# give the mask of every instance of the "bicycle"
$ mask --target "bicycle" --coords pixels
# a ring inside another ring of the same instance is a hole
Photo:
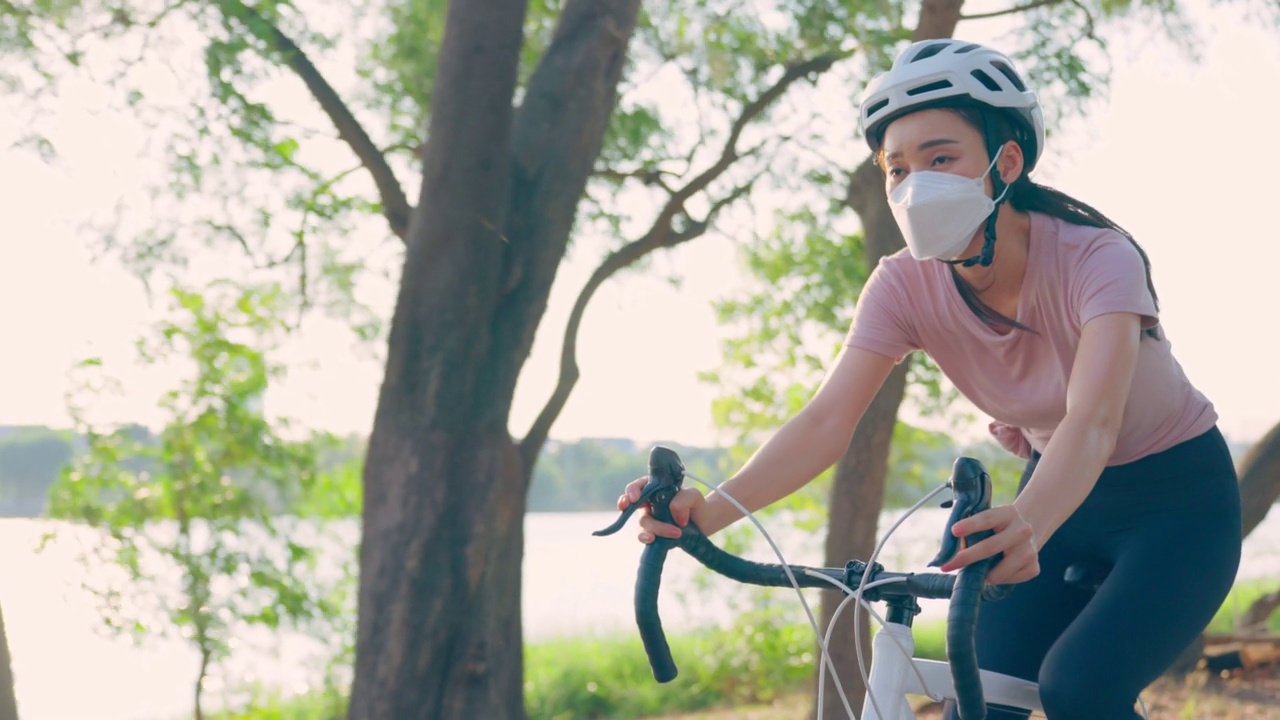
[[[861,720],[908,720],[915,717],[906,695],[926,696],[936,701],[955,699],[962,720],[984,720],[987,702],[1029,712],[1042,712],[1037,683],[977,668],[974,634],[980,600],[999,600],[1010,588],[985,585],[985,576],[994,563],[994,558],[969,565],[954,575],[938,573],[904,573],[887,571],[871,557],[870,564],[853,559],[844,569],[759,563],[727,553],[712,543],[690,520],[679,539],[659,537],[645,547],[640,561],[634,599],[636,620],[655,680],[660,683],[671,682],[678,674],[656,607],[666,553],[677,546],[708,568],[737,582],[770,587],[841,587],[850,600],[887,603],[889,611],[873,641],[872,667],[863,673],[868,692],[862,708]],[[990,475],[977,459],[958,457],[946,486],[952,490],[951,510],[938,554],[928,565],[935,568],[958,552],[960,540],[951,533],[953,523],[989,508],[992,493]],[[650,451],[648,480],[639,501],[627,508],[613,524],[593,535],[609,535],[622,528],[635,510],[648,502],[656,520],[673,523],[668,504],[682,486],[686,471],[676,452],[657,445]],[[917,598],[950,599],[947,626],[947,663],[914,657],[913,620],[921,611]],[[1096,570],[1074,567],[1067,572],[1081,582],[1096,581]],[[973,544],[993,534],[988,530],[965,537],[966,543]],[[821,669],[830,664],[824,643]],[[833,614],[832,626],[843,605]]]

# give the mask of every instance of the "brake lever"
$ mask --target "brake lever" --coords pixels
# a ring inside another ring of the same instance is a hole
[[[654,446],[650,451],[648,480],[638,500],[622,511],[618,519],[608,527],[592,532],[593,536],[605,536],[613,534],[622,528],[637,509],[647,503],[651,506],[651,513],[657,520],[668,523],[673,523],[669,509],[669,502],[682,487],[685,469],[677,454],[670,449],[662,446]]]
[[[954,494],[954,499],[950,504],[951,512],[947,522],[939,552],[927,565],[931,567],[941,566],[953,558],[960,548],[960,541],[952,532],[952,527],[956,522],[990,508],[992,493],[991,478],[980,461],[967,457],[958,457],[953,465],[952,476],[948,483]],[[965,537],[966,544],[971,545],[995,534],[990,530],[983,530]]]

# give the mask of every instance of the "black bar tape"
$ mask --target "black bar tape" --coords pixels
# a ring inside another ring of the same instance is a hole
[[[655,680],[660,683],[669,682],[677,677],[678,672],[662,627],[657,604],[662,572],[666,557],[672,543],[669,539],[659,538],[644,548],[639,565],[634,598],[636,620]]]

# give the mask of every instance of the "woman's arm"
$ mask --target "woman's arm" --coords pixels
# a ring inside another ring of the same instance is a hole
[[[810,402],[759,448],[742,469],[723,485],[724,490],[753,512],[795,492],[837,461],[847,448],[858,423],[895,364],[893,360],[882,355],[855,348],[845,348],[837,358],[832,370]],[[717,493],[711,493],[697,521],[700,528],[709,533],[715,532],[740,518],[743,514]]]
[[[1141,332],[1139,315],[1115,313],[1097,317],[1085,325],[1073,364],[1067,392],[1067,413],[1048,444],[1031,479],[1014,504],[1034,529],[1037,540],[1042,545],[1081,504],[1092,489],[1114,450],[1137,361]]]
[[[1039,573],[1036,557],[1038,550],[1086,499],[1114,450],[1137,361],[1141,335],[1140,316],[1128,313],[1112,313],[1096,317],[1084,325],[1068,383],[1066,415],[1054,433],[1028,483],[1012,506],[997,507],[954,525],[954,533],[958,536],[985,529],[995,529],[997,534],[957,554],[943,569],[951,570],[1003,551],[1006,557],[988,576],[991,583],[1023,582]]]
[[[838,356],[819,390],[801,411],[783,425],[722,488],[753,512],[796,491],[834,463],[846,449],[857,424],[894,366],[894,359],[870,351],[846,347]],[[742,513],[719,493],[712,493],[704,499],[698,492],[682,492],[669,505],[676,523],[683,525],[691,516],[701,530],[709,536],[742,517]],[[647,515],[641,519],[642,540],[652,540],[652,535],[679,537],[679,527],[657,522]],[[644,483],[638,481],[628,486],[620,506],[637,500]]]

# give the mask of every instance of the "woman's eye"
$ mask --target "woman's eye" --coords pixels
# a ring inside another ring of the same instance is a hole
[[[932,162],[932,166],[938,166],[946,163],[953,159],[948,156],[939,156],[934,158]]]
[[[894,178],[898,178],[905,174],[904,169],[895,167],[889,169],[888,172],[889,177]]]

